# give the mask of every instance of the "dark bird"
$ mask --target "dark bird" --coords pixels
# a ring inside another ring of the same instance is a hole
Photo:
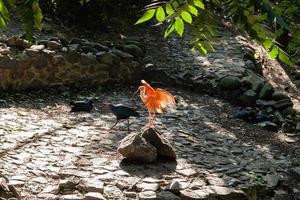
[[[70,112],[78,112],[82,111],[86,112],[90,112],[93,108],[94,99],[90,99],[89,101],[78,101],[72,102],[72,101],[70,102],[71,110]]]
[[[115,124],[110,128],[110,130],[114,128],[118,123],[122,121],[127,120],[128,124],[128,132],[129,130],[129,119],[131,116],[135,117],[139,116],[139,113],[133,108],[122,105],[121,104],[115,105],[108,103],[104,104],[99,108],[110,110],[116,117],[116,121],[117,120]]]

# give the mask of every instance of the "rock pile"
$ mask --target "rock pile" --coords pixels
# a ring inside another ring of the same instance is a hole
[[[163,137],[156,129],[152,128],[147,128],[139,133],[132,133],[123,139],[120,143],[118,150],[123,156],[129,160],[139,161],[144,162],[152,162],[159,158],[166,158],[172,160],[176,160],[176,155],[172,147],[165,137]]]
[[[101,43],[92,42],[85,39],[74,38],[70,40],[63,38],[51,38],[48,40],[42,40],[38,41],[34,44],[16,36],[0,41],[0,89],[4,90],[9,89],[14,89],[18,90],[30,88],[41,88],[49,86],[62,85],[71,85],[81,87],[84,85],[96,85],[115,81],[130,82],[134,76],[137,79],[142,70],[141,59],[145,53],[145,49],[143,44],[134,40],[126,40],[114,43],[109,41],[105,41]]]

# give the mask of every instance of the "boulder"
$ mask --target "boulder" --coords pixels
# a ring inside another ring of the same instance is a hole
[[[118,150],[124,157],[130,160],[146,162],[153,162],[159,157],[167,158],[172,160],[176,160],[176,155],[173,149],[167,140],[161,135],[159,133],[156,129],[152,128],[148,128],[143,130],[139,133],[133,133],[124,138],[120,143]]]
[[[124,157],[130,160],[140,161],[145,162],[152,162],[156,160],[157,154],[157,150],[152,144],[148,143],[145,139],[141,137],[141,135],[136,133],[132,133],[124,138],[120,143],[118,150]]]
[[[259,98],[262,99],[267,100],[271,99],[273,92],[274,94],[274,89],[272,85],[268,83],[266,83],[262,88],[259,93]]]
[[[234,76],[226,76],[228,77],[224,77],[222,80],[221,78],[220,85],[222,88],[227,90],[236,89],[240,87],[240,79]]]
[[[246,70],[246,72],[247,76],[243,77],[241,81],[243,85],[247,86],[256,92],[259,92],[263,86],[265,81],[261,76],[259,76],[251,70]]]
[[[151,144],[156,147],[157,151],[157,156],[167,158],[174,160],[176,160],[176,156],[175,152],[170,144],[156,129],[152,128],[147,128],[149,129],[145,129],[142,133],[142,137],[146,139],[145,140]]]

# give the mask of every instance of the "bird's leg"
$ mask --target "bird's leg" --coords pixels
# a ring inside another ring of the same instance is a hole
[[[152,114],[150,110],[148,110],[148,115],[149,113],[148,120],[148,125],[147,123],[146,127],[151,127],[151,122]]]
[[[119,120],[117,120],[115,124],[109,129],[109,131],[113,129],[119,122]]]
[[[154,126],[154,120],[155,116],[155,112],[154,110],[152,117],[151,126],[155,127]]]

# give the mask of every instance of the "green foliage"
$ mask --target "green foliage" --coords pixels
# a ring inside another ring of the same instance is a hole
[[[22,19],[26,33],[26,39],[31,40],[33,39],[33,32],[34,28],[39,29],[41,29],[41,26],[43,17],[42,12],[39,6],[39,0],[28,0],[21,3],[16,4],[15,0],[9,0],[7,1],[9,8],[13,9],[17,9],[21,14],[22,15]],[[4,2],[3,0],[0,0],[0,27],[2,28],[6,28],[6,24],[11,21],[10,20],[9,12],[7,6]]]
[[[215,21],[216,17],[206,8],[205,4],[211,3],[215,7],[222,8],[226,18],[232,20],[240,30],[244,31],[261,44],[269,53],[270,58],[274,59],[277,58],[292,67],[293,63],[285,51],[291,53],[299,48],[300,44],[300,28],[299,21],[295,22],[300,16],[300,1],[294,0],[281,0],[277,1],[265,0],[228,0],[224,2],[217,0],[208,1],[196,0],[170,0],[167,2],[157,2],[150,4],[146,7],[148,9],[142,17],[137,22],[137,24],[147,21],[153,18],[156,11],[156,21],[168,24],[164,34],[165,38],[175,31],[182,38],[185,28],[185,23],[192,24],[195,37],[191,42],[193,45],[193,49],[199,50],[203,56],[209,51],[213,51],[214,37],[217,33],[215,29]],[[285,33],[288,38],[288,44],[280,43]],[[151,14],[144,15],[151,9]]]

